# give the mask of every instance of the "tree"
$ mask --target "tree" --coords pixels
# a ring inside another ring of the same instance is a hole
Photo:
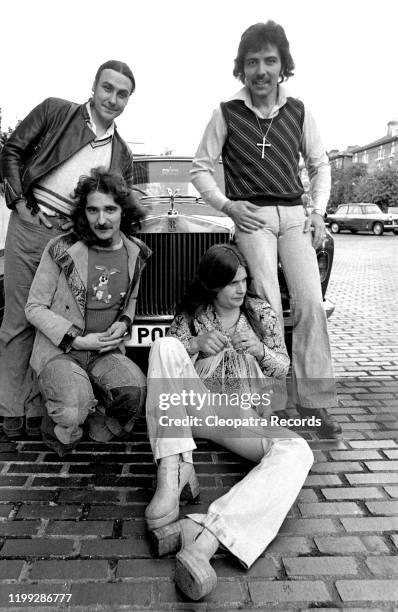
[[[0,106],[0,151],[9,137],[12,133],[14,129],[18,126],[21,121],[22,120],[17,120],[16,124],[14,128],[11,128],[9,125],[6,131],[3,131],[2,126],[2,109]]]
[[[8,132],[1,132],[0,130],[0,151],[9,137],[13,130],[9,127],[7,131]]]
[[[332,167],[331,176],[332,183],[331,186],[331,194],[327,210],[331,212],[336,210],[337,206],[342,203],[359,201],[357,192],[359,183],[367,173],[367,168],[366,164],[351,164],[349,167],[342,169]]]
[[[387,168],[378,170],[360,179],[357,186],[357,192],[359,201],[366,201],[378,204],[385,213],[389,206],[398,206],[398,168],[387,167]]]

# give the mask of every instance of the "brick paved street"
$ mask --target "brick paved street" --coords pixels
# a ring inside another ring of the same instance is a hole
[[[280,534],[250,570],[246,572],[224,552],[218,553],[214,564],[220,580],[217,589],[200,604],[188,603],[173,585],[173,558],[153,559],[145,534],[143,513],[150,496],[155,472],[143,424],[128,443],[112,443],[106,446],[85,442],[62,462],[38,441],[0,442],[0,609],[13,609],[9,595],[24,594],[72,593],[69,604],[41,605],[47,609],[150,610],[230,610],[234,609],[307,610],[398,610],[398,435],[397,412],[398,362],[398,236],[336,235],[336,256],[328,297],[337,303],[330,327],[341,405],[333,411],[345,430],[343,441],[319,441],[314,433],[305,432],[317,459],[304,487],[282,527]],[[200,441],[194,458],[201,485],[201,504],[194,509],[199,512],[244,474],[248,467],[234,455]],[[32,609],[33,605],[20,604],[20,608]]]

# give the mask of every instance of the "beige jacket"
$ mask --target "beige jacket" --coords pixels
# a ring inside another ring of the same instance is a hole
[[[88,248],[82,241],[74,242],[71,234],[66,234],[51,240],[45,249],[31,287],[25,311],[28,321],[37,328],[31,359],[31,367],[39,374],[48,361],[64,351],[59,346],[66,334],[72,330],[84,335],[86,310],[88,265]],[[135,238],[129,239],[122,234],[122,239],[128,254],[129,286],[119,316],[128,316],[132,323],[134,318],[140,277],[147,260],[151,254],[151,250],[141,241]]]

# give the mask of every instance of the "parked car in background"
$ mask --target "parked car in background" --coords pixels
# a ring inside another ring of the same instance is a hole
[[[386,231],[393,231],[396,235],[398,232],[398,216],[391,213],[383,213],[377,204],[370,203],[347,203],[339,206],[335,212],[327,214],[326,223],[329,226],[332,233],[338,233],[342,230],[349,230],[353,233],[364,231],[369,231],[378,236],[382,235]]]
[[[190,182],[189,172],[193,158],[164,156],[134,158],[134,183],[140,194],[141,204],[148,209],[148,216],[134,228],[134,235],[142,240],[154,251],[142,275],[132,336],[127,346],[134,347],[149,346],[155,339],[165,334],[172,319],[176,303],[181,299],[183,292],[189,281],[193,279],[199,261],[205,250],[215,243],[234,241],[234,225],[230,218],[205,203]],[[326,312],[329,317],[335,307],[325,296],[332,266],[334,250],[333,238],[329,233],[317,253],[320,277]],[[291,328],[289,297],[283,271],[280,265],[279,274],[286,328],[289,334]],[[215,179],[224,190],[223,168],[221,162],[216,168]]]

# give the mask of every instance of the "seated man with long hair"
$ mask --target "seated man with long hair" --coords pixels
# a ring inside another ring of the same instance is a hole
[[[233,245],[215,245],[206,252],[200,262],[196,278],[184,297],[169,331],[169,337],[157,340],[150,353],[148,375],[147,418],[149,435],[155,461],[159,462],[156,492],[146,510],[146,522],[161,555],[175,551],[182,545],[176,557],[176,582],[180,589],[193,600],[200,599],[215,588],[217,577],[209,562],[220,544],[229,550],[248,569],[274,538],[305,480],[313,461],[312,453],[308,445],[299,435],[284,428],[270,425],[266,417],[269,404],[258,401],[273,382],[282,384],[288,371],[289,361],[278,319],[268,303],[246,293],[247,267],[242,255]],[[189,514],[186,519],[178,522],[180,497],[194,498],[200,492],[192,460],[192,452],[196,447],[194,437],[206,438],[257,464],[246,476],[227,493],[210,504],[207,514]],[[232,404],[232,397],[240,394],[241,399],[251,397],[256,407]]]
[[[27,318],[37,329],[31,360],[31,365],[37,375],[46,410],[42,423],[43,440],[61,456],[76,446],[83,434],[81,425],[87,420],[91,439],[106,442],[114,437],[125,437],[131,430],[145,400],[146,380],[140,369],[124,355],[124,339],[129,333],[134,316],[140,276],[151,250],[139,240],[126,237],[122,230],[129,231],[132,222],[142,217],[140,207],[135,202],[122,176],[97,167],[90,175],[81,177],[75,191],[75,208],[72,215],[73,229],[71,233],[53,239],[46,248],[33,281],[25,311]]]

